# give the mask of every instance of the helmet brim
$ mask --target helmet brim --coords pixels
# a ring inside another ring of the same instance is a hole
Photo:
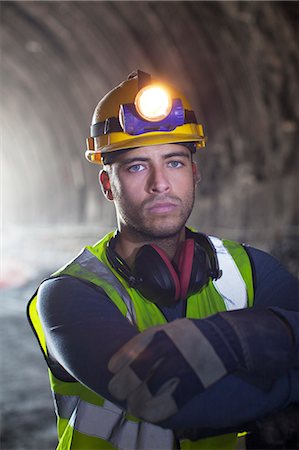
[[[204,147],[206,142],[206,138],[199,136],[198,132],[197,134],[175,133],[176,134],[162,132],[151,132],[139,136],[135,136],[134,139],[130,138],[126,140],[122,133],[122,138],[120,142],[116,141],[112,143],[108,143],[99,150],[87,150],[85,155],[88,160],[93,163],[102,164],[102,157],[108,154],[123,150],[128,150],[140,147],[143,147],[175,143],[192,142],[196,143],[198,147]]]

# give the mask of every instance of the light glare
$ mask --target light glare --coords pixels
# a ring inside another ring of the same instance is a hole
[[[145,120],[154,121],[158,121],[164,119],[170,113],[172,104],[171,98],[168,93],[165,89],[159,86],[145,86],[137,95],[135,101],[135,105],[138,112]]]

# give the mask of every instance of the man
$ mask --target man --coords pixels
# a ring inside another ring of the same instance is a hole
[[[192,210],[196,185],[201,177],[192,156],[196,149],[206,145],[203,131],[186,99],[180,93],[153,80],[150,75],[138,71],[104,97],[95,109],[86,156],[91,162],[104,164],[99,179],[104,195],[115,205],[118,224],[117,231],[110,233],[92,247],[86,247],[80,255],[42,284],[28,306],[29,317],[47,361],[58,421],[59,449],[92,449],[101,448],[140,449],[206,448],[223,449],[236,447],[236,431],[246,431],[250,423],[299,401],[297,385],[298,347],[296,280],[271,257],[255,249],[204,235],[184,227]]]

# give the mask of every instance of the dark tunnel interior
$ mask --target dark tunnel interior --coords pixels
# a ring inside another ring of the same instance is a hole
[[[208,137],[207,147],[199,152],[196,158],[202,175],[190,224],[203,232],[248,243],[269,251],[295,273],[298,254],[298,207],[299,74],[298,2],[286,1],[1,1],[1,148],[3,272],[1,285],[10,301],[3,315],[5,335],[4,352],[17,352],[13,329],[17,328],[28,344],[26,351],[41,371],[45,371],[37,349],[31,350],[31,336],[24,323],[24,305],[34,287],[32,282],[65,261],[65,255],[74,256],[83,244],[91,244],[101,237],[102,231],[115,227],[114,207],[101,194],[97,180],[99,167],[87,163],[83,153],[93,111],[100,98],[138,68],[165,80],[181,90],[188,97]],[[40,393],[47,384],[45,373],[36,381],[33,369],[27,368],[24,375],[19,370],[23,356],[15,363],[4,367],[3,378],[10,383],[4,398],[4,449],[48,449],[54,432],[43,427],[37,434],[33,424],[35,416],[44,418],[44,426],[52,421],[52,407],[46,393]],[[25,377],[38,394],[34,400],[26,394],[21,377]],[[25,418],[20,412],[20,397],[29,413]]]
[[[114,221],[113,209],[101,196],[97,187],[97,167],[90,166],[84,159],[85,139],[88,135],[92,112],[99,99],[133,70],[139,68],[160,77],[181,88],[190,98],[208,136],[208,146],[199,156],[203,177],[193,218],[195,225],[206,228],[257,229],[267,237],[287,233],[295,226],[298,128],[298,44],[296,27],[297,5],[291,2],[62,2],[2,2],[2,42],[1,115],[3,126],[3,181],[5,224],[21,224],[86,223],[111,225]]]

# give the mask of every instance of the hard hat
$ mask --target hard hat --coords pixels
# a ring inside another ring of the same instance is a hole
[[[195,143],[195,147],[204,147],[206,142],[202,125],[198,123],[195,114],[192,110],[190,105],[184,96],[173,88],[155,80],[148,74],[139,70],[129,75],[128,79],[106,94],[98,104],[93,115],[90,136],[87,140],[87,149],[85,156],[92,163],[102,164],[102,158],[106,155],[116,151],[130,149],[138,147],[170,143]]]

